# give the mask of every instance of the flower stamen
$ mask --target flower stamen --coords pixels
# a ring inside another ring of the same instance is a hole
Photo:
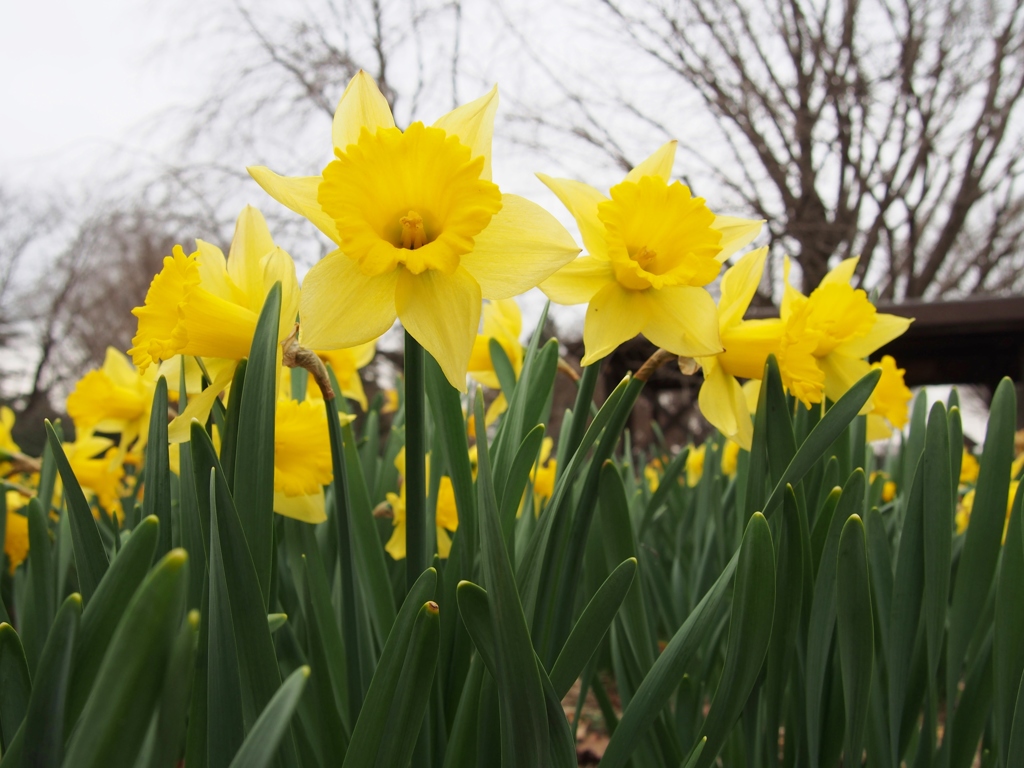
[[[410,210],[406,216],[400,218],[400,223],[402,227],[402,247],[409,250],[420,248],[426,243],[426,235],[422,218],[415,210]]]

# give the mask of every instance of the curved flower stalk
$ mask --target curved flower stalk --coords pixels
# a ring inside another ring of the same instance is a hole
[[[779,361],[784,381],[803,378],[786,353],[786,344],[807,345],[822,373],[820,389],[813,386],[791,388],[792,392],[807,406],[821,401],[823,395],[835,402],[855,383],[872,369],[866,357],[905,332],[913,320],[890,314],[878,313],[862,289],[854,289],[850,284],[859,257],[846,259],[829,272],[809,296],[804,296],[789,283],[790,262],[787,256],[784,262],[784,277],[785,289],[781,309],[781,319],[786,325],[786,335]]]
[[[138,440],[135,450],[141,449],[146,444],[156,381],[156,367],[150,367],[144,375],[135,367],[127,356],[112,347],[108,347],[102,367],[88,372],[76,384],[66,402],[66,409],[79,433],[85,436],[95,433],[120,434],[120,448],[123,454]]]
[[[368,409],[368,404],[359,371],[372,361],[376,353],[377,339],[350,348],[324,351],[320,351],[316,353],[324,363],[332,368],[342,393],[345,397],[358,403],[364,412]],[[315,385],[308,390],[309,396],[315,399],[322,396]]]
[[[199,395],[190,399],[188,405],[171,426],[171,438],[175,443],[187,440],[191,418],[206,419],[215,398],[228,386],[238,361],[248,356],[259,315],[267,294],[276,282],[282,282],[282,304],[279,334],[281,341],[291,333],[298,309],[299,291],[293,260],[285,251],[275,245],[261,212],[248,205],[238,217],[228,257],[216,246],[197,239],[197,250],[187,256],[181,246],[175,246],[173,255],[164,258],[163,269],[153,280],[147,293],[144,306],[132,309],[138,320],[138,329],[129,353],[143,375],[149,366],[182,355],[202,358],[213,380],[210,386]]]
[[[585,355],[582,363],[587,366],[610,353],[620,344],[641,333],[654,344],[677,355],[702,358],[723,351],[714,301],[704,287],[714,280],[726,259],[755,238],[764,222],[717,216],[681,182],[669,182],[677,143],[670,141],[630,172],[623,181],[611,188],[608,196],[581,182],[537,175],[556,194],[577,220],[588,255],[577,259],[540,285],[553,302],[568,305],[588,303],[584,332]]]
[[[470,357],[468,375],[483,386],[498,390],[499,394],[486,410],[485,421],[489,427],[507,408],[507,402],[504,393],[500,391],[500,385],[490,351],[490,342],[493,338],[501,347],[509,359],[517,381],[523,367],[523,347],[520,341],[522,330],[522,314],[514,298],[487,302],[483,308],[482,334],[477,334]]]
[[[416,121],[403,132],[396,127],[389,105],[370,76],[361,71],[349,82],[335,113],[332,138],[335,157],[317,177],[281,177],[264,167],[250,167],[251,176],[275,199],[310,220],[339,247],[313,267],[303,281],[300,314],[302,323],[300,343],[307,348],[326,350],[349,347],[376,339],[391,327],[397,317],[414,339],[433,355],[454,387],[466,392],[465,377],[479,321],[481,298],[506,299],[532,288],[576,256],[579,251],[568,232],[546,211],[523,198],[502,193],[491,180],[491,148],[497,89],[445,115],[429,127]]]
[[[401,477],[399,493],[387,492],[386,498],[391,511],[393,529],[392,534],[384,548],[394,560],[402,560],[406,558],[406,512],[405,447],[399,451],[394,463]],[[446,560],[449,556],[452,542],[450,534],[458,529],[458,516],[453,485],[450,477],[446,475],[441,477],[436,500],[435,520],[437,551],[440,558]],[[429,476],[429,454],[428,456],[428,472]]]

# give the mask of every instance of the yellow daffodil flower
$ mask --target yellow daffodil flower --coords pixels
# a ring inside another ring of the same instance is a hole
[[[4,551],[7,556],[10,574],[14,574],[15,569],[26,559],[29,549],[28,523],[27,517],[17,512],[28,503],[29,499],[16,490],[7,490],[6,495],[6,524],[4,546]]]
[[[781,319],[742,320],[762,278],[768,248],[761,248],[746,254],[725,272],[721,282],[718,309],[719,334],[725,349],[720,354],[696,358],[705,376],[698,397],[701,412],[708,421],[727,437],[746,450],[751,450],[753,427],[747,394],[737,379],[742,378],[755,382],[761,380],[769,353],[781,358],[784,325]],[[787,351],[791,364],[786,368],[791,375],[783,381],[791,390],[800,386],[793,378],[793,371],[798,377],[820,376],[809,345],[792,345]]]
[[[394,463],[401,477],[399,494],[388,492],[386,498],[391,508],[393,531],[384,548],[394,560],[403,560],[406,556],[406,494],[405,471],[405,448],[403,447],[396,458]],[[447,559],[450,553],[451,543],[450,533],[458,529],[458,515],[452,482],[449,476],[441,476],[436,502],[435,519],[438,555],[442,559]],[[428,454],[426,472],[429,477],[429,456]]]
[[[786,326],[786,336],[796,344],[814,345],[812,353],[823,375],[821,387],[791,388],[792,393],[808,407],[812,403],[821,402],[822,393],[835,402],[855,383],[872,369],[865,358],[876,350],[905,332],[912,320],[894,315],[878,313],[863,290],[853,288],[850,283],[859,258],[855,257],[845,260],[831,270],[809,296],[804,296],[789,283],[789,258],[784,261],[785,290],[780,315]],[[793,370],[790,359],[784,353],[778,360],[784,378],[807,380]],[[873,398],[865,408],[867,413],[873,405]]]
[[[76,384],[66,403],[66,409],[77,430],[86,436],[95,432],[121,435],[120,446],[124,452],[138,439],[140,448],[146,444],[155,385],[156,367],[150,368],[149,375],[141,374],[126,355],[108,346],[102,367],[88,372]]]
[[[542,441],[541,449],[538,459],[530,473],[530,479],[533,486],[534,504],[534,514],[539,515],[542,508],[550,499],[553,493],[557,472],[557,459],[551,456],[554,441],[549,437],[545,437]]]
[[[721,459],[720,463],[722,474],[728,477],[732,477],[736,474],[738,463],[738,457],[741,446],[732,440],[727,440],[723,446]]]
[[[74,474],[86,495],[94,497],[99,504],[106,512],[119,520],[123,518],[121,499],[123,488],[124,471],[122,463],[124,456],[116,449],[112,440],[103,437],[84,435],[77,438],[74,443],[65,443],[63,447]],[[57,494],[62,485],[58,477]],[[98,517],[98,512],[93,513]]]
[[[399,394],[397,390],[389,388],[383,391],[384,401],[381,411],[382,414],[389,414],[397,412],[400,404],[399,401]]]
[[[375,355],[377,339],[372,341],[349,348],[326,351],[318,351],[317,354],[325,364],[330,365],[335,375],[342,393],[345,397],[358,403],[364,411],[369,407],[361,379],[358,371],[370,363]]]
[[[238,360],[248,357],[259,315],[268,292],[277,281],[282,283],[282,300],[278,340],[286,338],[292,331],[298,308],[299,292],[294,263],[288,254],[274,244],[262,214],[248,205],[239,216],[227,260],[218,247],[197,239],[197,250],[188,256],[180,246],[175,246],[173,255],[165,257],[162,271],[154,278],[147,293],[144,306],[132,310],[138,318],[138,330],[129,353],[143,374],[150,365],[182,355],[202,358],[214,380],[202,394],[190,398],[187,407],[170,426],[171,442],[188,441],[189,425],[194,417],[204,422],[215,400],[229,384]]]
[[[14,440],[12,434],[15,423],[15,415],[12,409],[7,406],[0,406],[0,476],[6,476],[10,470],[10,464],[2,459],[15,456],[21,453],[20,448]]]
[[[980,469],[980,464],[977,458],[964,447],[963,450],[959,480],[960,485],[968,485],[976,483]]]
[[[704,287],[716,278],[724,261],[759,234],[762,222],[717,216],[681,182],[670,182],[676,146],[674,141],[664,145],[627,175],[624,181],[611,188],[608,196],[581,182],[538,175],[575,217],[588,255],[574,261],[540,285],[553,302],[568,305],[588,303],[584,332],[585,354],[582,363],[586,366],[604,357],[622,343],[641,333],[656,345],[678,355],[695,358],[721,353],[716,305]]]
[[[703,475],[706,452],[706,443],[696,447],[691,446],[685,463],[686,477],[686,483],[688,487],[695,487],[700,481]]]
[[[885,354],[880,362],[871,364],[871,369],[880,369],[882,374],[872,396],[873,408],[868,415],[868,441],[890,438],[893,429],[902,429],[908,421],[908,406],[913,394],[904,382],[904,369],[897,368],[893,357]]]
[[[474,380],[491,389],[500,390],[500,385],[490,352],[490,342],[493,338],[501,347],[508,357],[517,381],[521,372],[523,361],[523,347],[520,341],[522,330],[522,315],[517,303],[513,298],[489,302],[483,306],[482,333],[477,335],[470,357],[468,373]],[[501,391],[488,408],[485,417],[485,423],[490,426],[507,408],[507,400]]]
[[[313,524],[326,520],[324,488],[333,479],[333,467],[326,413],[322,402],[311,398],[301,402],[288,398],[279,398],[275,410],[274,497],[274,511],[282,515]],[[343,425],[355,417],[339,413]]]
[[[300,343],[317,350],[351,347],[381,336],[398,318],[413,337],[433,355],[452,385],[466,392],[465,374],[478,326],[482,298],[505,299],[527,291],[572,259],[579,251],[571,237],[549,213],[523,198],[502,193],[491,180],[491,149],[497,90],[452,111],[429,127],[416,121],[403,132],[396,127],[389,105],[371,77],[361,70],[348,84],[335,113],[332,138],[335,157],[318,177],[285,178],[263,167],[249,168],[251,175],[276,200],[307,218],[340,247],[313,267],[302,282]]]
[[[653,493],[657,490],[660,484],[661,476],[658,469],[654,463],[655,460],[646,465],[644,469],[644,477],[650,492]]]
[[[968,528],[975,498],[975,489],[971,488],[962,498],[955,516],[956,534],[963,534]],[[1020,481],[1012,480],[1009,487],[1005,520],[1001,543],[1005,544],[1006,537],[1013,507]]]
[[[886,503],[891,502],[895,497],[897,489],[897,486],[895,482],[891,480],[887,480],[883,485],[881,497],[881,500]]]

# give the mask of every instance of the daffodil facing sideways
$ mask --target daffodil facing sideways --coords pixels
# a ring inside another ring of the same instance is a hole
[[[785,354],[788,361],[783,382],[792,392],[808,385],[820,387],[821,374],[812,356],[810,343],[792,344],[783,352],[784,324],[780,318],[749,320],[743,319],[761,281],[768,248],[762,248],[747,253],[726,271],[721,281],[718,308],[719,333],[724,349],[720,354],[696,358],[703,372],[704,380],[699,395],[699,406],[705,418],[732,441],[749,452],[751,447],[753,428],[747,394],[738,379],[746,379],[757,384],[763,375],[768,356],[774,353],[778,359]]]
[[[667,143],[635,168],[606,195],[584,183],[538,175],[575,217],[588,255],[575,260],[540,285],[553,302],[568,305],[588,303],[584,332],[585,355],[582,364],[588,365],[606,356],[622,343],[641,333],[657,346],[684,357],[704,357],[722,352],[716,307],[705,287],[716,278],[725,260],[756,237],[764,223],[714,215],[702,199],[693,197],[685,185],[670,180],[677,145],[674,141]]]
[[[381,336],[398,318],[409,333],[436,359],[449,381],[460,391],[466,391],[465,375],[478,326],[482,298],[506,299],[531,289],[577,255],[579,251],[568,232],[545,210],[523,198],[502,193],[491,180],[491,149],[497,89],[446,114],[429,127],[416,121],[403,131],[396,127],[389,105],[371,77],[361,70],[348,84],[335,112],[332,138],[335,157],[317,177],[280,177],[264,167],[250,167],[251,176],[276,200],[307,218],[339,247],[309,271],[303,282],[300,312],[302,346],[318,350],[350,347]]]
[[[124,494],[124,480],[123,455],[114,445],[112,439],[91,435],[81,435],[72,443],[64,443],[63,448],[74,474],[87,497],[92,497],[107,514],[119,520],[123,518],[121,498]],[[55,496],[61,492],[61,484],[58,477]],[[99,517],[99,512],[94,509],[94,516]]]
[[[513,299],[486,302],[483,308],[482,332],[476,336],[469,362],[469,376],[484,386],[499,391],[498,395],[488,408],[485,417],[486,424],[490,426],[507,408],[507,401],[500,389],[500,383],[492,359],[490,343],[492,339],[497,342],[508,358],[517,381],[523,367],[523,347],[520,341],[522,330],[522,316],[517,302]]]
[[[404,560],[407,554],[406,541],[406,514],[405,447],[399,451],[394,463],[400,475],[400,484],[399,493],[388,492],[386,496],[392,519],[392,534],[384,548],[394,560]],[[435,524],[437,551],[439,557],[444,560],[449,557],[452,542],[450,534],[458,529],[458,516],[453,485],[450,477],[446,475],[440,478],[435,505]],[[429,454],[427,460],[427,473],[429,476]]]
[[[120,448],[124,453],[138,438],[140,449],[146,443],[156,381],[156,366],[151,366],[145,374],[141,373],[125,354],[108,346],[102,367],[87,372],[76,384],[66,402],[66,409],[80,435],[90,435],[96,432],[120,435]]]
[[[187,256],[181,246],[175,246],[172,256],[165,257],[162,270],[152,281],[143,306],[132,310],[138,319],[138,329],[129,352],[140,372],[145,373],[149,366],[182,355],[201,358],[213,379],[211,386],[192,399],[171,429],[173,442],[187,441],[191,418],[205,419],[215,399],[228,385],[238,361],[248,356],[259,316],[268,292],[279,281],[282,286],[282,300],[278,340],[286,338],[292,332],[298,308],[299,291],[294,264],[290,256],[274,243],[262,214],[250,205],[239,214],[227,259],[217,246],[197,239],[197,250]]]
[[[858,261],[857,257],[846,259],[829,272],[809,296],[804,296],[789,283],[789,257],[784,260],[784,291],[781,309],[781,318],[786,327],[779,363],[784,380],[805,380],[787,354],[789,346],[807,346],[821,372],[821,388],[810,386],[790,389],[808,408],[813,403],[821,402],[823,395],[836,402],[848,389],[872,369],[866,358],[881,347],[904,333],[912,321],[908,318],[877,312],[863,289],[855,289],[849,284]],[[797,366],[804,365],[805,355],[793,356]],[[865,414],[874,407],[874,396],[865,407]]]

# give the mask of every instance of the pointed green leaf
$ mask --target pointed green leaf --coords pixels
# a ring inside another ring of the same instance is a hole
[[[298,704],[310,673],[309,666],[303,666],[296,670],[287,678],[259,716],[228,768],[269,768],[282,740],[287,731],[293,714]]]
[[[162,375],[157,381],[151,411],[153,416],[150,420],[143,478],[143,498],[142,513],[144,517],[154,516],[160,521],[159,538],[156,553],[157,558],[161,557],[171,550],[172,543],[170,471],[168,449],[168,423],[165,415],[168,410],[167,381]]]
[[[78,578],[84,604],[87,605],[109,565],[109,560],[101,540],[89,505],[74,473],[52,424],[46,421],[45,426],[47,431],[48,443],[53,453],[55,462],[63,483],[71,527],[72,539]]]
[[[9,747],[25,716],[31,691],[31,680],[26,657],[19,636],[9,623],[0,623],[0,746],[5,750]]]
[[[837,612],[837,632],[846,718],[846,742],[845,753],[855,764],[861,760],[864,731],[867,719],[873,668],[873,623],[864,526],[859,516],[853,515],[844,525],[838,550],[836,588]]]
[[[261,615],[266,615],[270,592],[271,566],[273,550],[274,445],[277,380],[278,337],[281,307],[281,285],[277,282],[268,293],[256,327],[245,373],[245,382],[239,409],[238,431],[233,484],[235,505],[256,572],[264,607]],[[257,715],[280,685],[279,679],[265,700],[259,702]]]
[[[36,673],[25,719],[22,765],[43,768],[58,768],[62,763],[64,748],[63,731],[68,687],[75,642],[82,611],[81,595],[74,593],[65,600],[57,614],[43,650],[39,667]]]
[[[166,664],[184,608],[187,588],[187,555],[182,549],[172,551],[157,563],[136,592],[117,627],[101,666],[77,727],[67,749],[66,765],[84,768],[97,768],[116,765],[132,765],[141,746],[159,696]]]

